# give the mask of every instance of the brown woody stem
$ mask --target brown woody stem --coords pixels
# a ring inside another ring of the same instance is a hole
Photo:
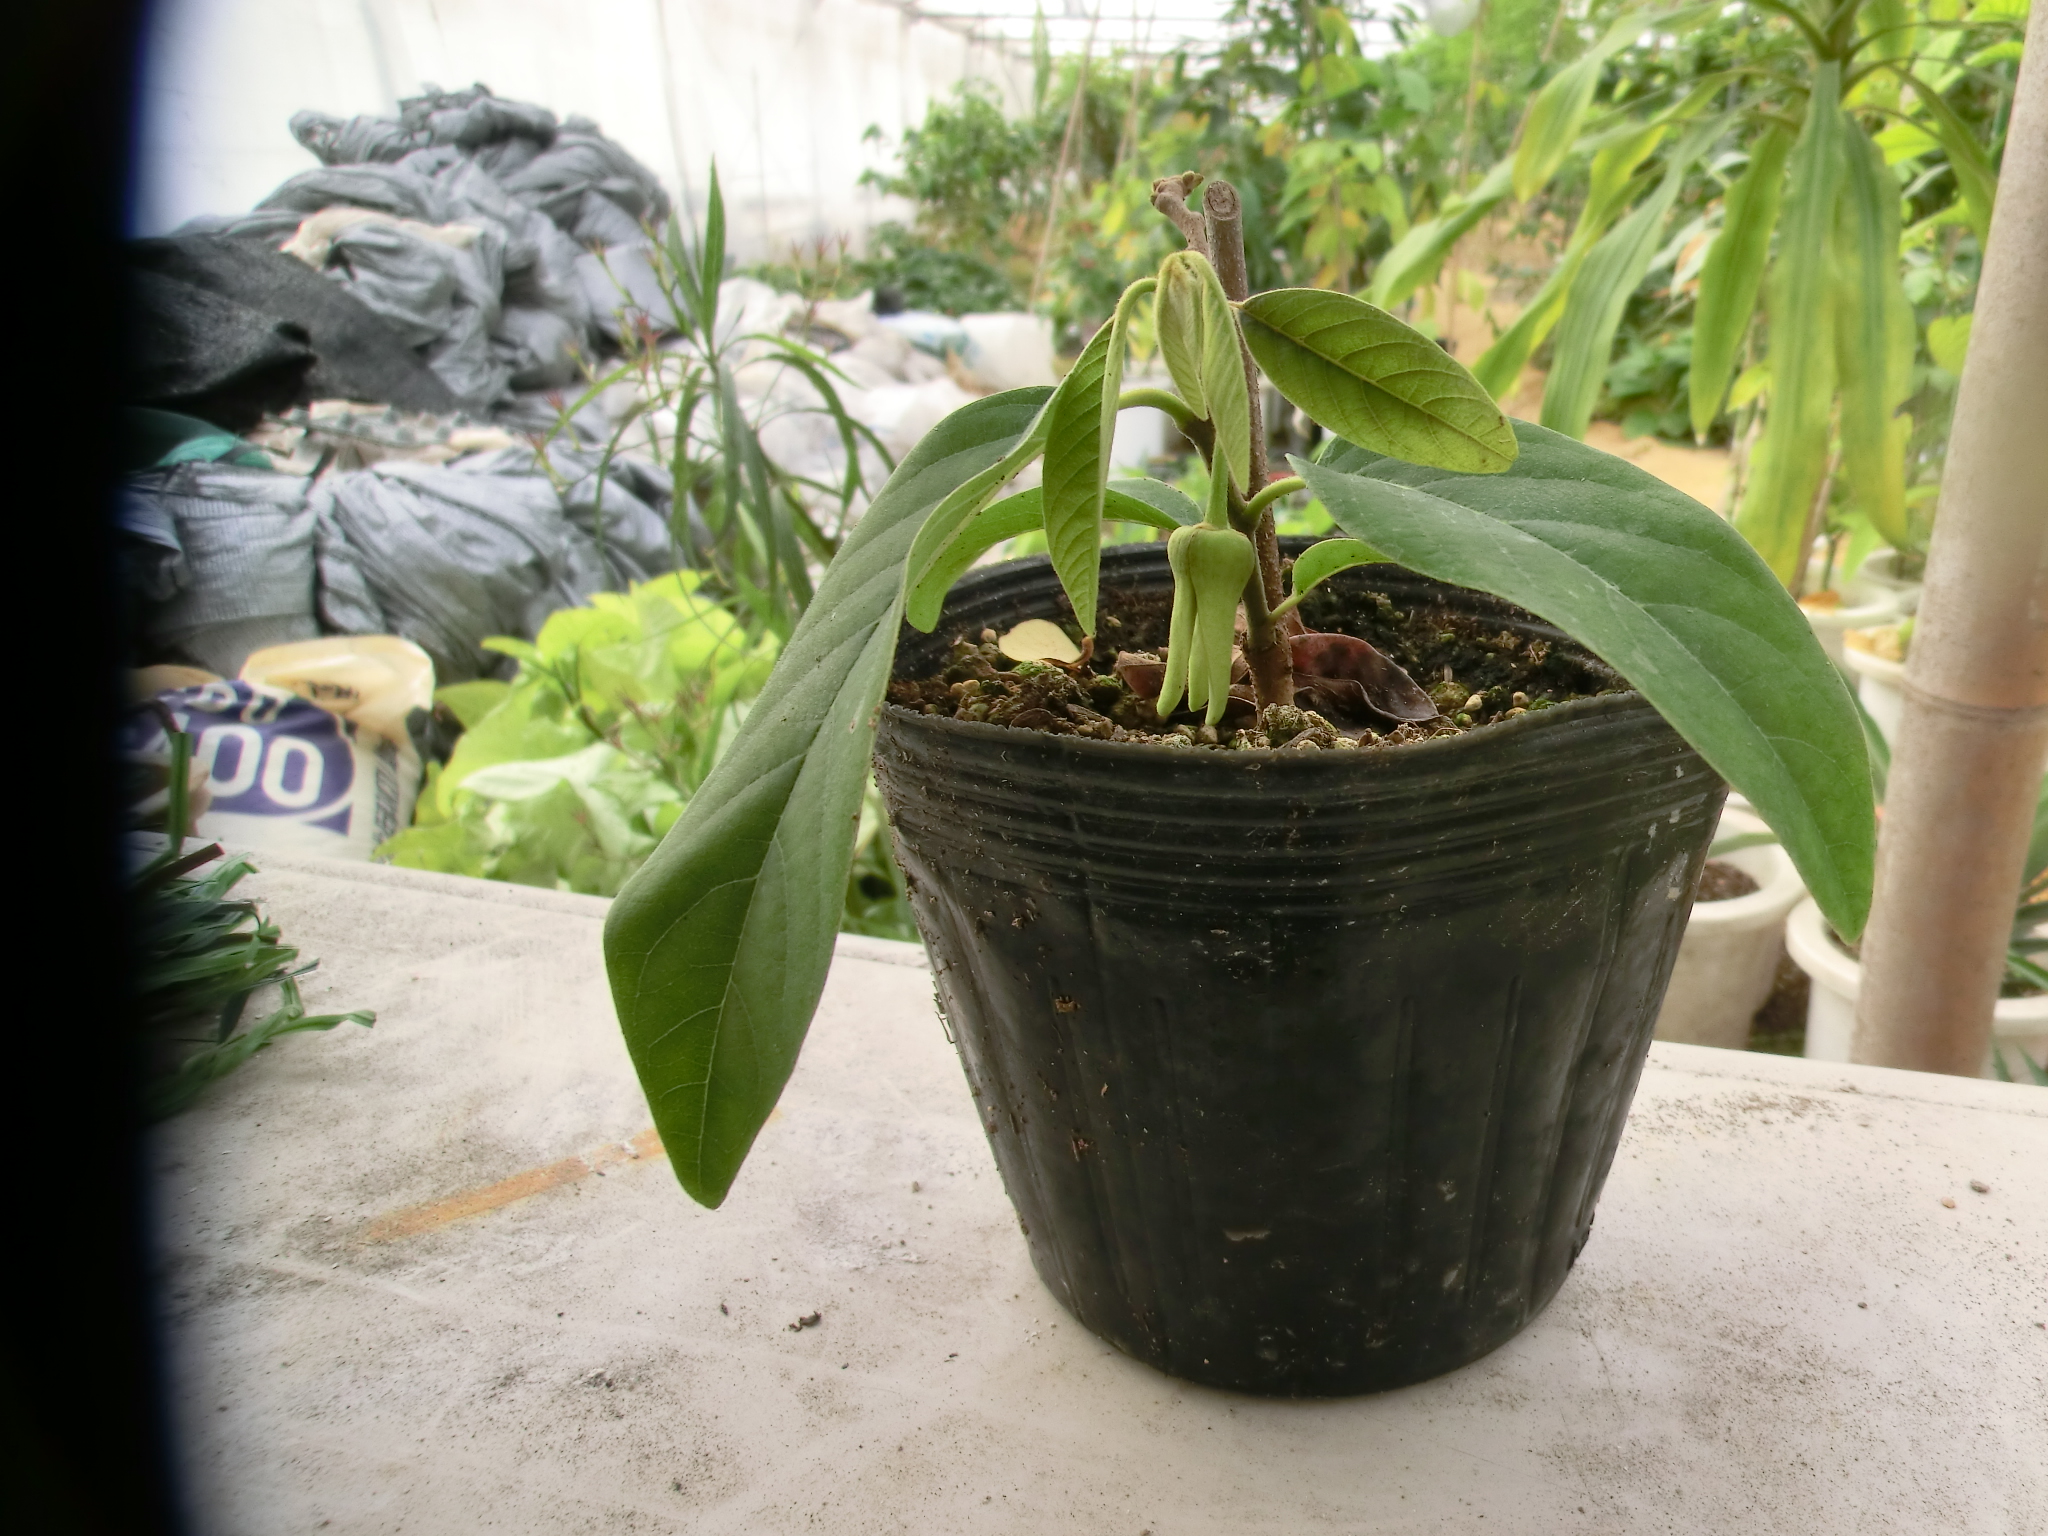
[[[1299,616],[1291,609],[1276,620],[1273,612],[1285,599],[1276,531],[1270,507],[1263,507],[1255,514],[1245,513],[1257,560],[1256,572],[1245,593],[1247,636],[1245,651],[1259,708],[1294,702],[1291,636],[1303,631]],[[1227,299],[1239,303],[1250,296],[1244,245],[1241,199],[1229,182],[1211,181],[1204,190],[1203,202],[1212,261]],[[1240,346],[1247,384],[1250,413],[1251,463],[1247,496],[1257,496],[1267,481],[1267,457],[1263,423],[1261,374],[1241,339]],[[1241,510],[1233,497],[1233,512]]]

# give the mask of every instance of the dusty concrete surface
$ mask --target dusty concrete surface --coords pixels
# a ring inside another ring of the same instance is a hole
[[[310,999],[380,1010],[376,1030],[294,1038],[265,1054],[163,1133],[157,1149],[165,1299],[193,1529],[215,1536],[393,1532],[1020,1533],[1580,1532],[2023,1533],[2048,1525],[2048,1091],[1676,1046],[1656,1046],[1588,1248],[1555,1304],[1514,1342],[1458,1374],[1377,1399],[1277,1404],[1185,1386],[1119,1356],[1066,1319],[1032,1275],[914,949],[855,940],[843,947],[803,1064],[726,1207],[706,1213],[682,1196],[653,1146],[602,989],[598,902],[398,871],[270,860],[254,885],[292,940],[323,960]]]

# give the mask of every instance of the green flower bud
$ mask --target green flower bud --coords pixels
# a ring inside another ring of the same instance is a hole
[[[1168,540],[1168,553],[1175,584],[1165,676],[1155,709],[1163,719],[1173,712],[1185,691],[1190,708],[1205,709],[1206,724],[1219,722],[1228,701],[1237,607],[1257,564],[1251,540],[1237,530],[1198,525],[1177,529]]]

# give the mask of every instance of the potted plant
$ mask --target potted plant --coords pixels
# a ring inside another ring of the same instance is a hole
[[[1631,465],[1502,414],[1474,380],[1436,345],[1362,300],[1310,289],[1246,295],[1235,193],[1188,175],[1154,188],[1190,246],[1130,290],[1057,388],[996,395],[955,412],[910,452],[837,554],[736,740],[608,917],[606,952],[619,1017],[673,1166],[695,1199],[719,1204],[790,1073],[826,976],[856,820],[872,757],[967,1082],[1042,1279],[1081,1322],[1175,1375],[1255,1392],[1312,1396],[1375,1390],[1439,1374],[1497,1347],[1548,1302],[1586,1238],[1728,780],[1768,819],[1836,925],[1861,930],[1874,842],[1864,745],[1847,691],[1780,582],[1726,522]],[[1118,409],[1168,409],[1210,462],[1206,509],[1159,484],[1104,479]],[[1258,372],[1332,436],[1317,459],[1267,479]],[[1145,296],[1174,390],[1122,391],[1124,335]],[[1297,486],[1314,491],[1346,537],[1281,545],[1269,507]],[[985,549],[1028,528],[1043,529],[1050,555],[962,576]],[[1106,518],[1160,525],[1168,543],[1100,548]],[[1005,485],[1042,456],[1042,487],[1004,498]]]
[[[1784,930],[1788,913],[1806,894],[1792,861],[1759,819],[1731,805],[1723,810],[1716,839],[1709,850],[1707,872],[1690,911],[1683,939],[1655,1028],[1656,1039],[1742,1050],[1746,1047],[1753,1017],[1770,995],[1780,958],[1785,954]]]

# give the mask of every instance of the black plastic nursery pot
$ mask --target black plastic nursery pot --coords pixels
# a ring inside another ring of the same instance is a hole
[[[876,766],[949,1028],[1039,1276],[1077,1320],[1122,1350],[1180,1378],[1257,1394],[1324,1397],[1386,1390],[1454,1370],[1508,1341],[1553,1298],[1585,1241],[1647,1049],[1726,785],[1636,693],[1619,691],[1401,748],[1311,752],[1194,751],[1058,736],[883,708]],[[987,568],[958,585],[934,634],[904,633],[896,675],[929,675],[957,636],[1070,613],[1048,563],[1038,558]],[[1564,636],[1503,602],[1381,566],[1335,578],[1405,603],[1435,602],[1562,645]],[[1171,590],[1161,544],[1105,550],[1103,611]]]

